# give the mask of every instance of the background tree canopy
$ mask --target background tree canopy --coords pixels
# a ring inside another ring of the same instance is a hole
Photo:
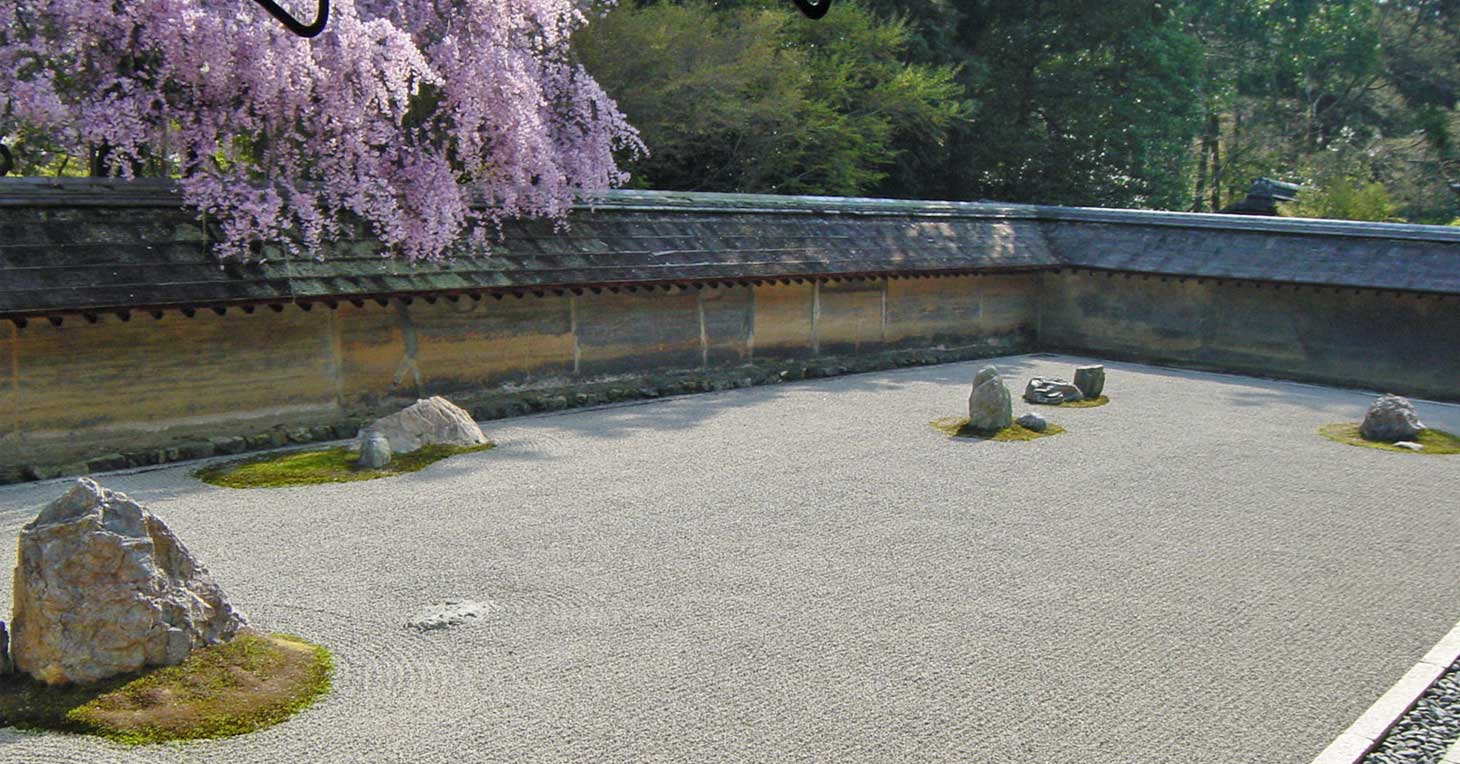
[[[625,164],[639,186],[675,189],[871,195],[1210,211],[1239,202],[1252,180],[1264,176],[1302,183],[1306,189],[1287,213],[1444,223],[1458,217],[1460,166],[1460,0],[910,0],[839,0],[823,21],[808,21],[785,2],[627,2],[578,33],[573,47],[643,136],[651,155]]]

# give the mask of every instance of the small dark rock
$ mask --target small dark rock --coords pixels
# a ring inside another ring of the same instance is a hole
[[[111,453],[89,459],[85,462],[87,472],[96,472],[123,469],[129,466],[127,458],[123,454]]]
[[[237,436],[217,436],[208,439],[217,453],[226,454],[237,454],[247,450],[247,442],[244,438]]]
[[[1048,423],[1046,419],[1040,415],[1035,413],[1026,413],[1018,418],[1016,422],[1027,429],[1036,432],[1043,432],[1048,428]]]
[[[245,439],[250,449],[259,449],[267,447],[271,445],[271,435],[267,433],[246,436]]]
[[[59,477],[62,475],[61,467],[52,465],[30,465],[25,468],[25,473],[28,480],[47,480]]]
[[[213,456],[217,453],[215,447],[210,442],[194,441],[191,441],[180,444],[177,449],[181,460],[189,460],[205,458]]]

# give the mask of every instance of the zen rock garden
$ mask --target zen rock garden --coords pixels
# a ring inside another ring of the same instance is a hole
[[[1232,671],[1209,641],[1259,592],[1289,593],[1241,638],[1244,654],[1301,670],[1304,687],[1338,698],[1393,683],[1374,663],[1406,668],[1410,649],[1342,631],[1363,618],[1428,629],[1404,594],[1420,580],[1427,596],[1453,591],[1455,553],[1422,532],[1438,523],[1424,495],[1454,493],[1454,471],[1429,459],[1339,448],[1313,435],[1286,440],[1281,451],[1318,477],[1243,457],[1241,436],[1270,444],[1303,416],[1350,417],[1353,437],[1378,449],[1413,442],[1434,455],[1435,427],[1454,427],[1460,409],[1313,389],[1124,365],[1111,383],[1130,404],[1083,414],[1078,405],[1105,395],[1105,373],[1035,357],[827,380],[502,421],[496,427],[514,452],[482,451],[492,439],[449,400],[411,397],[347,441],[268,455],[263,467],[391,477],[426,454],[448,454],[450,466],[359,486],[289,484],[278,492],[211,488],[180,467],[8,489],[19,540],[10,635],[13,671],[0,676],[0,720],[9,725],[86,735],[15,733],[0,755],[4,764],[51,760],[337,764],[356,761],[727,760],[743,754],[770,761],[797,745],[819,761],[883,761],[889,702],[969,731],[930,757],[961,762],[976,745],[998,761],[1146,761],[1272,751],[1272,761],[1307,761],[1354,718],[1343,704],[1284,704],[1283,672]],[[1120,729],[1130,713],[1098,702],[1119,692],[1159,692],[1156,705],[1216,708],[1177,733],[1157,724],[1126,728],[1108,758],[1090,757],[1082,729]],[[1018,670],[1031,653],[1069,660],[1070,704],[1021,704],[1047,685],[1047,672]],[[1077,405],[1028,402],[1030,377],[1076,387]],[[1324,560],[1317,594],[1286,589],[1295,561]],[[922,676],[943,665],[937,690],[890,680],[869,695],[866,677]],[[630,719],[653,719],[673,736],[650,739],[615,732]],[[1396,582],[1388,549],[1413,549],[1425,558]],[[233,736],[199,745],[124,748],[96,738],[138,743]],[[1194,418],[1152,440],[1149,421],[1194,410]],[[913,426],[952,404],[942,439]],[[1375,482],[1373,470],[1397,459],[1413,479]],[[1007,687],[1010,704],[948,704]],[[857,729],[826,722],[826,707],[849,708]],[[1312,507],[1329,514],[1333,533],[1311,533]],[[758,710],[797,729],[744,724]],[[895,741],[904,752],[927,741],[910,729]],[[1253,543],[1282,543],[1283,554],[1247,554]],[[1222,706],[1229,697],[1257,697],[1263,708]],[[291,687],[291,700],[264,705],[275,687]],[[329,648],[339,655],[339,680],[331,689]],[[999,737],[1030,719],[1040,732]],[[1237,745],[1222,722],[1241,713]],[[1176,660],[1194,668],[1175,677],[1161,669]],[[780,678],[814,691],[780,693]],[[1349,554],[1372,539],[1378,553]],[[1283,628],[1295,616],[1314,628]]]
[[[996,367],[988,365],[976,373],[968,403],[968,418],[964,420],[941,419],[934,422],[934,428],[957,436],[1006,441],[1015,440],[1028,440],[1064,432],[1063,428],[1052,424],[1042,415],[1032,412],[1025,413],[1014,419],[1011,394]],[[1052,378],[1034,377],[1027,383],[1023,397],[1026,402],[1054,406],[1086,402],[1090,405],[1101,405],[1108,400],[1104,395],[1105,371],[1101,364],[1076,367],[1074,383]]]

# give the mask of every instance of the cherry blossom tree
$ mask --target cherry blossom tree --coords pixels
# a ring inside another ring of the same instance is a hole
[[[587,20],[571,0],[334,0],[326,31],[310,40],[294,35],[247,0],[15,0],[0,3],[0,135],[39,134],[72,155],[92,154],[108,173],[129,177],[158,166],[176,176],[185,201],[221,225],[220,256],[248,258],[258,242],[278,242],[318,254],[323,242],[345,235],[344,220],[363,220],[391,253],[415,260],[448,257],[462,241],[480,243],[503,218],[521,216],[564,217],[578,192],[607,188],[627,180],[614,163],[614,151],[639,152],[644,148],[611,99],[569,55],[568,36]]]

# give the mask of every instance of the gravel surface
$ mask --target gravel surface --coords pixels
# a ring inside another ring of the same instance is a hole
[[[281,726],[236,739],[132,750],[86,738],[0,731],[0,762],[834,762],[1308,763],[1451,628],[1458,616],[1460,459],[1349,447],[1318,436],[1319,425],[1359,419],[1372,395],[1247,378],[1108,363],[1107,407],[1041,411],[1068,433],[1030,442],[998,443],[948,438],[928,426],[931,419],[963,414],[976,364],[952,364],[724,392],[497,422],[487,428],[498,449],[460,456],[399,478],[303,488],[230,490],[196,482],[186,466],[100,479],[150,506],[191,546],[257,626],[301,635],[334,650],[336,689],[317,706]],[[57,482],[0,488],[0,532],[12,534],[64,486]],[[486,603],[480,624],[420,632],[405,622],[427,605],[455,599]],[[1068,377],[1084,357],[1023,357],[997,360],[1016,393],[1033,374]],[[1460,407],[1416,402],[1425,423],[1460,433]],[[13,565],[14,543],[0,545],[0,569]]]

